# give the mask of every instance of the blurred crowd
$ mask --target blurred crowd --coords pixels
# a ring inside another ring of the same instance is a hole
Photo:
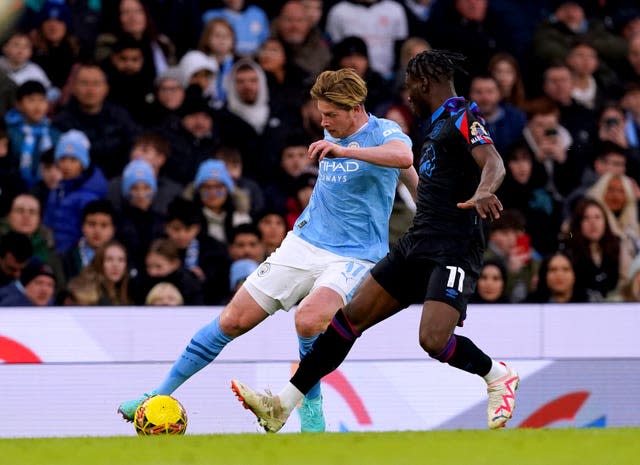
[[[417,163],[426,122],[413,118],[404,89],[404,69],[411,56],[431,48],[453,49],[467,56],[467,74],[456,76],[457,89],[479,105],[508,173],[497,194],[506,209],[501,218],[486,225],[487,250],[473,303],[640,301],[640,225],[638,209],[640,170],[640,6],[635,0],[301,0],[279,1],[220,0],[27,0],[19,21],[3,34],[0,61],[0,306],[38,305],[220,305],[226,303],[248,275],[278,246],[308,202],[317,178],[317,166],[306,157],[308,144],[323,137],[320,115],[308,92],[319,71],[351,67],[368,82],[367,112],[394,120],[411,137]],[[390,227],[390,244],[410,225],[416,207],[406,189],[399,184]]]

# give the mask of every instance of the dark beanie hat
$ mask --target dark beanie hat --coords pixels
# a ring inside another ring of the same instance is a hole
[[[41,275],[48,276],[55,280],[55,275],[51,266],[45,263],[38,259],[32,259],[22,271],[20,277],[20,281],[23,286],[27,285],[37,277]]]
[[[350,36],[345,38],[334,46],[332,53],[333,57],[336,62],[343,58],[348,56],[359,55],[368,58],[368,50],[366,44],[362,38],[355,36]]]

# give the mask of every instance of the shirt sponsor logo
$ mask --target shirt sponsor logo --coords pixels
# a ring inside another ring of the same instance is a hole
[[[475,120],[470,126],[471,140],[470,139],[471,144],[481,143],[482,144],[491,144],[492,140],[490,136],[487,131],[481,123]]]

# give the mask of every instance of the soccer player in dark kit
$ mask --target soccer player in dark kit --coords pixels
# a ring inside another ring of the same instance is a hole
[[[457,96],[453,82],[454,74],[462,69],[464,56],[450,51],[433,50],[419,53],[407,64],[406,83],[414,114],[430,121],[420,158],[417,211],[413,224],[392,249],[375,267],[357,290],[353,300],[337,312],[325,332],[320,335],[289,382],[279,394],[259,393],[236,380],[232,380],[232,391],[256,415],[261,426],[268,432],[276,432],[281,428],[296,405],[319,380],[339,366],[363,331],[400,311],[414,301],[424,301],[419,330],[419,343],[430,357],[457,368],[483,377],[488,387],[488,426],[492,429],[503,427],[512,416],[519,378],[515,370],[501,362],[495,362],[466,337],[454,334],[454,330],[465,320],[467,303],[475,287],[481,265],[484,246],[481,219],[489,221],[499,218],[503,206],[494,194],[504,177],[505,170],[501,157],[495,149],[476,104]]]

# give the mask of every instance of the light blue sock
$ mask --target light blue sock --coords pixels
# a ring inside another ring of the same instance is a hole
[[[319,335],[317,335],[310,337],[303,337],[298,335],[300,360],[308,353],[312,346],[315,341]],[[321,395],[321,383],[317,382],[306,395],[306,399],[310,400],[315,399]]]
[[[213,361],[219,354],[222,350],[233,338],[227,335],[221,330],[218,316],[210,323],[199,330],[193,337],[181,355],[175,362],[167,376],[154,392],[157,394],[170,395],[189,378]]]

